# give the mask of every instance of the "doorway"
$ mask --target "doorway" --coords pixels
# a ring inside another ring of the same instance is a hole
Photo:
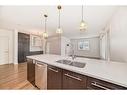
[[[0,36],[0,65],[4,64],[8,64],[9,62],[9,38],[5,36]]]

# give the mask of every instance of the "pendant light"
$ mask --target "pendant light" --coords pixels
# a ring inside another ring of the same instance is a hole
[[[60,12],[62,8],[59,4],[57,7],[57,8],[59,12],[58,24],[59,24],[57,29],[56,32],[57,33],[61,34],[63,32],[60,24]]]
[[[81,16],[82,14],[80,25],[80,31],[86,31],[88,26],[87,25],[87,24],[84,20],[83,15],[84,17],[83,12],[83,4],[82,7],[82,12]]]
[[[48,17],[45,13],[44,18],[45,16],[45,33],[44,31],[43,36],[46,40],[48,38],[47,27],[47,17]]]

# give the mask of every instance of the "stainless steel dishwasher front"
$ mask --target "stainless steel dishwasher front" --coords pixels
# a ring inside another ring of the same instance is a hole
[[[37,61],[35,65],[35,85],[40,89],[47,89],[47,64],[40,62]]]

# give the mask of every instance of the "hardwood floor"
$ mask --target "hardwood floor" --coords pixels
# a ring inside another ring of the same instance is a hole
[[[15,90],[19,89],[28,90],[26,89],[33,90],[37,90],[37,88],[32,85],[28,80],[27,82],[27,64],[25,63],[21,63],[19,64],[15,64],[17,65],[12,64],[0,65],[0,89],[8,89],[6,90],[13,89]]]

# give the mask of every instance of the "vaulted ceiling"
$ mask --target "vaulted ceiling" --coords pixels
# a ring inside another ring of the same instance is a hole
[[[30,32],[40,32],[40,33],[44,32],[44,14],[48,14],[47,30],[50,35],[54,35],[56,31],[56,29],[58,25],[58,13],[57,6],[1,6],[0,9],[0,26],[2,27],[6,27],[12,29],[18,29]],[[80,36],[97,35],[99,31],[103,28],[110,19],[115,12],[118,8],[119,7],[113,6],[84,6],[84,18],[85,20],[88,24],[88,29],[86,32],[82,33],[81,34],[79,30],[79,26],[81,19],[81,6],[62,6],[61,17],[61,25],[64,33],[63,34],[63,35],[68,36],[74,36],[72,37]]]

